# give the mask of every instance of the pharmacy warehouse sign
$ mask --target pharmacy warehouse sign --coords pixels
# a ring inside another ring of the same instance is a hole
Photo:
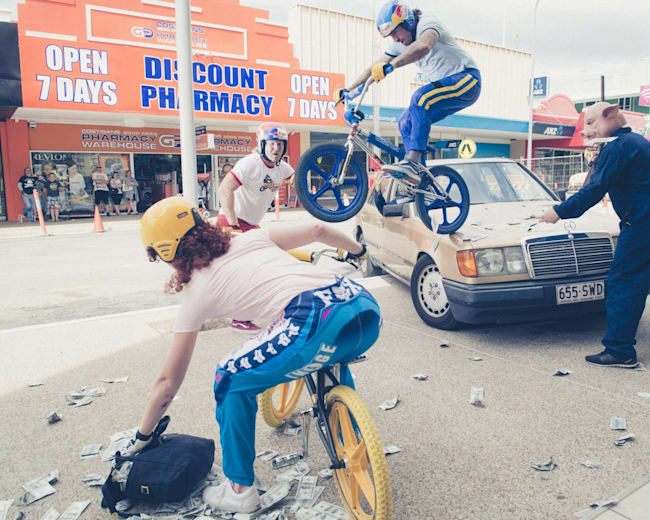
[[[18,6],[19,41],[23,84],[23,106],[36,108],[160,115],[177,115],[178,95],[174,3],[170,1],[125,0],[48,0],[28,0]],[[192,0],[192,26],[194,106],[198,117],[243,120],[265,120],[300,124],[343,125],[342,108],[334,106],[332,95],[335,89],[344,85],[344,75],[301,70],[288,41],[288,28],[268,21],[267,11],[241,6],[235,1],[228,5],[210,0]]]

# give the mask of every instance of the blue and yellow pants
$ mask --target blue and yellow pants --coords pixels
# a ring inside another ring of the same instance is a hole
[[[282,319],[271,324],[267,329],[245,343],[220,363],[216,372],[214,387],[216,403],[216,418],[219,424],[224,474],[233,482],[248,486],[254,483],[255,427],[258,394],[276,385],[298,379],[325,366],[353,359],[367,350],[377,339],[381,325],[380,311],[377,303],[370,293],[360,285],[345,278],[338,278],[333,285],[302,293],[294,298],[286,308]],[[352,380],[348,369],[345,365],[341,370],[340,382],[352,387]]]

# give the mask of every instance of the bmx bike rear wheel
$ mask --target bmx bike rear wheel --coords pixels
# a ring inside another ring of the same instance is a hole
[[[292,415],[296,407],[304,385],[304,379],[299,379],[294,381],[281,384],[271,388],[259,395],[258,400],[259,410],[265,422],[270,426],[276,428],[283,426],[288,418]]]
[[[449,200],[445,201],[424,194],[418,191],[415,195],[415,204],[419,217],[427,227],[441,234],[452,234],[464,224],[469,212],[470,202],[469,191],[465,182],[461,175],[449,166],[436,166],[428,169],[434,176],[440,188],[429,177],[425,177],[417,188],[440,196],[444,195],[441,189],[448,195]],[[438,229],[433,229],[433,223],[434,218]]]

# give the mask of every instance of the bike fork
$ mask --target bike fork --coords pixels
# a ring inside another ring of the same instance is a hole
[[[336,178],[332,180],[332,184],[336,185],[340,185],[344,182],[344,178],[351,159],[353,154],[354,149],[354,145],[352,136],[350,135],[346,140],[345,145],[344,145],[347,151],[346,157],[341,169]]]

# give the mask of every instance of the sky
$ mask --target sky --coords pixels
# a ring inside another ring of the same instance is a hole
[[[409,5],[437,15],[454,36],[529,52],[535,50],[535,76],[547,75],[553,78],[597,77],[601,74],[619,74],[643,60],[650,62],[650,0],[539,0],[537,12],[537,29],[533,38],[533,17],[535,0],[406,0]],[[371,16],[385,0],[300,0],[302,4],[339,11],[360,16]],[[296,4],[296,0],[239,0],[242,5],[269,9],[271,21],[287,22],[289,7]],[[0,0],[0,8],[14,9],[18,0]]]

